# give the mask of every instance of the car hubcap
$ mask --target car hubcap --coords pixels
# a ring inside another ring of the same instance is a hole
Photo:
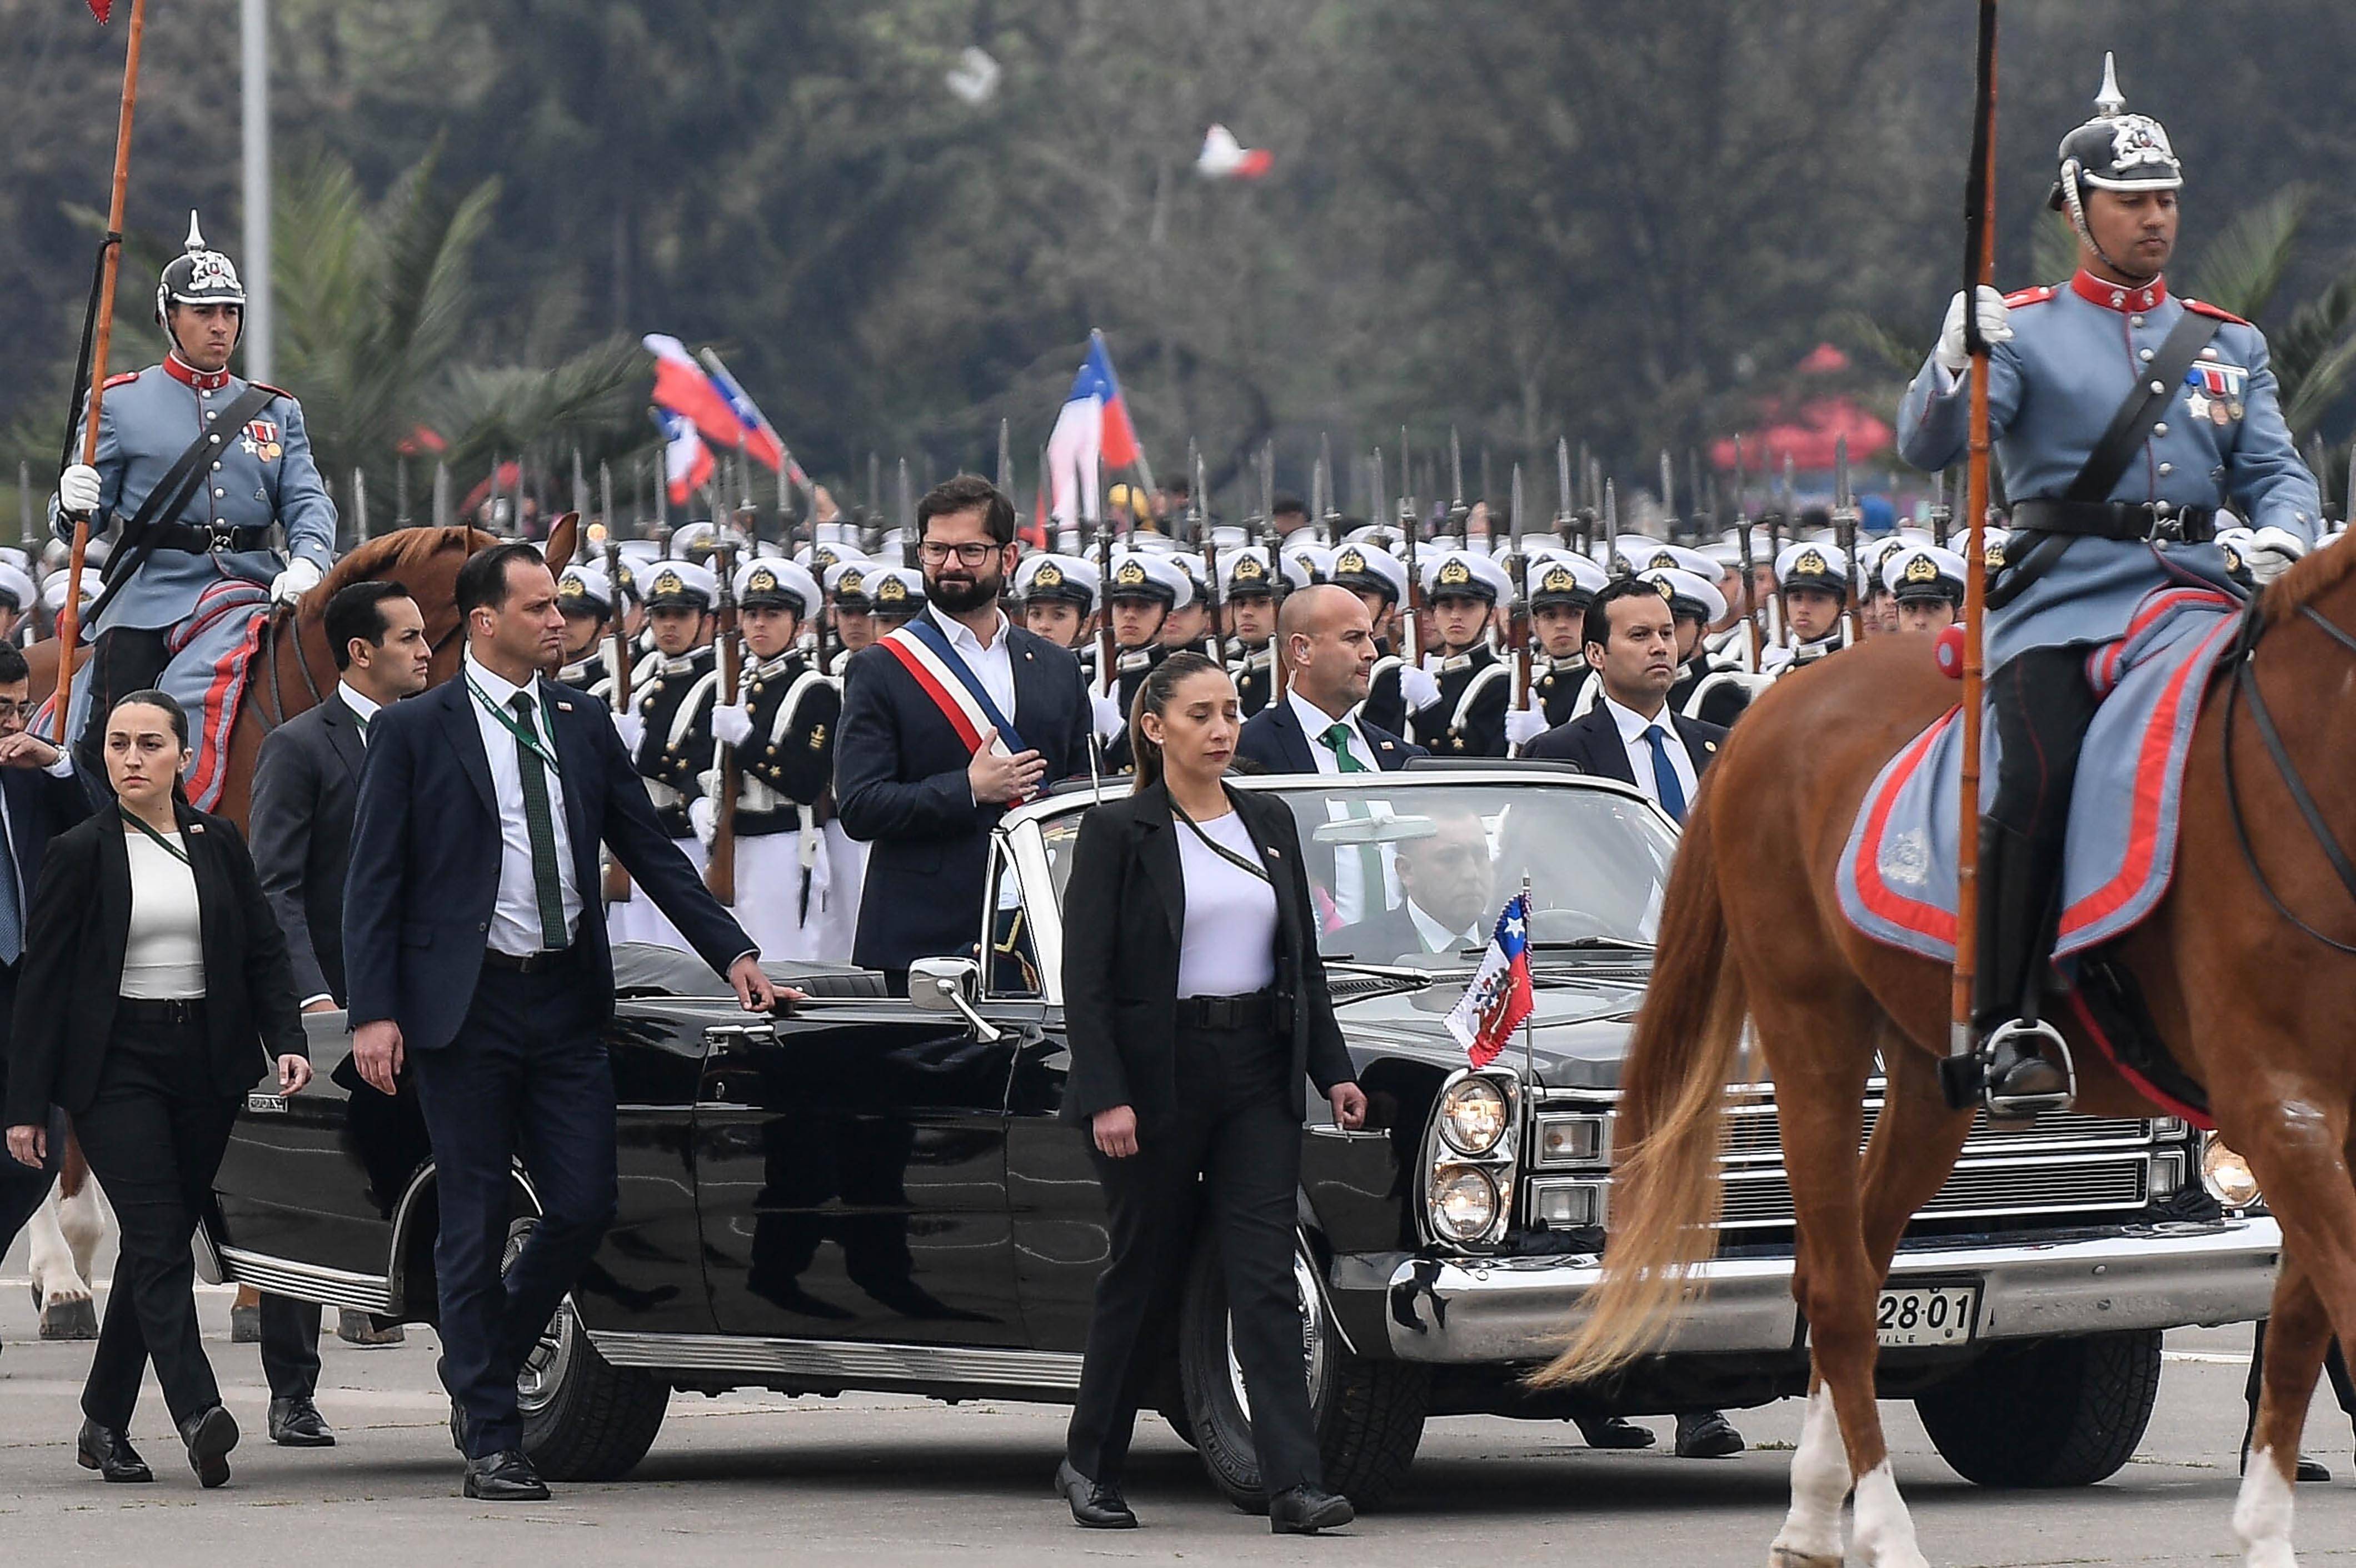
[[[1296,1251],[1293,1264],[1296,1295],[1301,1326],[1303,1365],[1308,1386],[1313,1400],[1320,1389],[1326,1353],[1326,1330],[1323,1320],[1322,1299],[1308,1260]],[[1239,1409],[1248,1422],[1251,1409],[1236,1346],[1232,1313],[1226,1316],[1226,1351],[1231,1391]]]
[[[570,1300],[562,1303],[540,1336],[517,1376],[519,1412],[528,1418],[546,1408],[564,1384],[581,1332]],[[532,1221],[521,1220],[513,1229],[503,1253],[502,1272],[512,1265],[534,1227]]]

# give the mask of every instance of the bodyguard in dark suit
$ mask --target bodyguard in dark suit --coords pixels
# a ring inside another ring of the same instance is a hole
[[[0,1101],[5,1101],[9,1022],[14,1010],[25,943],[26,916],[49,841],[90,814],[89,797],[61,751],[25,728],[34,708],[29,693],[29,672],[21,650],[13,643],[0,642]],[[5,1251],[48,1196],[63,1146],[64,1119],[52,1113],[48,1156],[37,1168],[0,1158],[0,1253]]]
[[[1140,1396],[1137,1347],[1159,1305],[1170,1299],[1189,1260],[1197,1197],[1211,1209],[1272,1530],[1303,1534],[1351,1521],[1350,1503],[1325,1490],[1301,1358],[1292,1255],[1306,1081],[1314,1079],[1344,1130],[1363,1125],[1365,1108],[1327,989],[1297,827],[1281,799],[1227,789],[1222,781],[1239,728],[1237,698],[1226,671],[1196,651],[1173,652],[1139,691],[1136,793],[1093,808],[1082,821],[1065,899],[1064,979],[1071,1066],[1060,1115],[1087,1131],[1110,1214],[1110,1261],[1100,1277],[1059,1486],[1080,1525],[1124,1529],[1137,1523],[1119,1487]]]
[[[1584,716],[1540,734],[1524,748],[1525,758],[1572,761],[1590,774],[1636,785],[1678,822],[1684,821],[1700,781],[1727,731],[1677,714],[1665,702],[1678,671],[1676,630],[1670,603],[1660,587],[1640,579],[1622,579],[1597,594],[1586,613],[1586,659],[1601,683],[1600,700]]]
[[[337,592],[323,614],[324,631],[341,676],[325,700],[269,733],[261,748],[252,782],[251,815],[257,874],[286,940],[295,985],[305,1011],[334,1011],[346,999],[341,915],[359,779],[365,760],[367,726],[382,707],[425,689],[433,655],[418,606],[397,581],[356,583]],[[272,1396],[268,1424],[271,1441],[285,1446],[332,1446],[334,1434],[316,1407],[320,1305],[265,1293],[260,1298],[261,1357]],[[362,1313],[346,1312],[346,1337],[366,1344],[397,1341],[399,1327],[380,1336]]]
[[[1287,700],[1270,703],[1244,724],[1237,746],[1237,755],[1274,773],[1328,773],[1398,769],[1426,750],[1370,723],[1354,711],[1365,701],[1377,649],[1364,600],[1345,588],[1322,584],[1286,596],[1275,640],[1287,674]],[[1336,725],[1347,733],[1335,737]]]
[[[751,1010],[767,1011],[776,1001],[748,940],[705,888],[664,831],[602,704],[538,676],[561,658],[563,621],[552,573],[530,545],[507,542],[480,552],[462,566],[455,590],[468,644],[460,677],[382,712],[372,724],[358,802],[343,924],[356,1064],[370,1086],[393,1094],[407,1065],[434,1151],[440,1227],[435,1253],[444,1363],[469,1497],[533,1501],[549,1494],[522,1451],[515,1379],[533,1343],[599,1243],[616,1207],[616,1094],[602,1035],[614,1012],[614,964],[598,897],[601,841]],[[536,1230],[501,1281],[515,1155],[519,1153],[540,1205]]]
[[[1093,714],[1077,661],[1068,651],[1011,624],[998,603],[1014,559],[1014,515],[1011,502],[985,479],[963,474],[932,489],[917,506],[918,554],[926,580],[926,608],[912,622],[935,659],[954,658],[1016,732],[970,745],[908,661],[916,653],[880,643],[859,651],[849,662],[835,755],[835,788],[841,823],[850,837],[871,843],[852,958],[861,966],[883,971],[899,993],[914,959],[972,953],[991,830],[1011,804],[1033,796],[1048,783],[1088,770]],[[965,691],[956,675],[926,675]]]
[[[131,693],[106,715],[93,717],[116,806],[61,834],[50,844],[34,896],[15,1021],[6,1116],[10,1155],[27,1166],[39,1163],[50,1104],[64,1109],[120,1222],[121,1258],[85,1391],[77,1459],[113,1481],[152,1478],[126,1437],[145,1368],[151,1359],[193,1467],[207,1488],[225,1484],[237,1434],[198,1338],[190,1240],[211,1199],[212,1185],[246,1091],[275,1063],[278,1093],[299,1093],[311,1076],[284,942],[234,823],[189,808],[177,788],[189,753],[186,714],[165,693]]]

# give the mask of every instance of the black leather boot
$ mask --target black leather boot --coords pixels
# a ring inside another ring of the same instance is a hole
[[[1979,953],[1975,980],[1975,1028],[1985,1051],[1984,1097],[1993,1115],[2002,1115],[2008,1106],[2033,1112],[2065,1104],[2072,1088],[2069,1071],[2022,1040],[2035,1038],[2028,1030],[2011,1026],[2036,1017],[2035,1004],[2052,941],[2052,913],[2060,868],[2048,847],[1990,819],[1983,823],[1978,870]]]

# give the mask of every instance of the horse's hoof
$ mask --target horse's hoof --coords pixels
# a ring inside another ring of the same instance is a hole
[[[1770,1568],[1844,1568],[1845,1557],[1840,1555],[1828,1556],[1798,1551],[1789,1547],[1777,1546],[1771,1548]]]
[[[94,1302],[91,1297],[54,1302],[42,1308],[37,1337],[43,1340],[92,1340],[98,1337],[99,1321]]]

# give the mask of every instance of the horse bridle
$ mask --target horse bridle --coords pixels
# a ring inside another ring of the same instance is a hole
[[[2356,956],[2356,945],[2336,939],[2310,925],[2288,908],[2271,885],[2257,859],[2242,809],[2233,765],[2233,720],[2237,698],[2246,701],[2257,733],[2303,820],[2351,901],[2356,901],[2356,865],[2340,844],[2296,767],[2267,709],[2254,672],[2254,656],[2265,625],[2259,604],[2251,605],[2232,655],[2238,667],[2227,688],[2222,722],[2222,761],[2228,811],[2242,855],[2259,889],[2275,911],[2304,934],[2338,952]],[[2297,612],[2352,654],[2356,654],[2356,639],[2308,605],[2301,605]]]

